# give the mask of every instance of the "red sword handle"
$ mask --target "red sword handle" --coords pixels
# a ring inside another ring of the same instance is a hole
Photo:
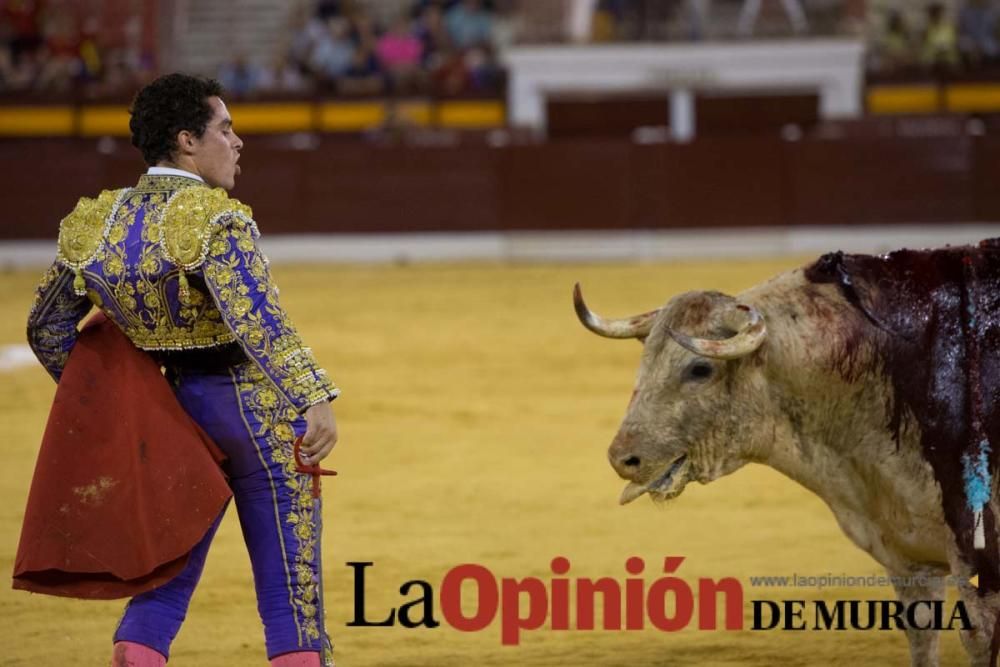
[[[320,498],[320,476],[334,476],[338,474],[336,471],[321,468],[319,464],[305,465],[301,459],[301,455],[302,435],[295,440],[293,449],[296,466],[296,472],[308,474],[312,476],[312,498]]]

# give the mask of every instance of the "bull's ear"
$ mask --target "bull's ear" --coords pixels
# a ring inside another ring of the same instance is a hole
[[[726,321],[732,317],[743,321],[742,326],[738,326],[733,335],[718,339],[696,338],[668,328],[668,332],[675,341],[686,349],[701,356],[718,359],[734,359],[749,355],[758,349],[764,341],[767,332],[765,323],[761,313],[751,306],[733,301],[725,310]]]

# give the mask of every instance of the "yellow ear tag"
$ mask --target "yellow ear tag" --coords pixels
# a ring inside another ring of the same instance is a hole
[[[74,271],[75,276],[73,282],[74,291],[77,296],[86,296],[86,287],[83,275],[81,269],[77,268]]]

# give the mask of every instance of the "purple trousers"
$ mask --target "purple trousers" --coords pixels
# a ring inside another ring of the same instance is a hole
[[[320,549],[321,545],[321,501],[312,497],[311,476],[296,472],[292,444],[306,429],[305,421],[250,361],[221,371],[207,372],[171,369],[168,373],[180,403],[229,457],[224,467],[229,479],[253,571],[259,613],[264,626],[268,658],[296,651],[319,651],[323,664],[332,664],[332,648],[324,628]],[[186,569],[165,585],[130,599],[113,640],[130,641],[148,646],[166,656],[181,625],[204,566],[210,544],[222,515],[192,552]]]

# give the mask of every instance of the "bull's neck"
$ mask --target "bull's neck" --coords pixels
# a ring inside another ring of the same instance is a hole
[[[883,381],[879,378],[869,377],[852,386],[847,387],[827,376],[825,386],[810,399],[802,401],[799,396],[780,396],[778,416],[774,430],[774,440],[762,453],[761,461],[803,485],[832,505],[863,506],[869,493],[878,488],[879,469],[876,463],[896,450],[897,444],[889,429]],[[868,480],[858,475],[858,470],[868,470]]]
[[[773,436],[759,446],[754,458],[795,480],[831,504],[860,503],[871,488],[855,473],[860,467],[870,469],[874,458],[897,447],[888,426],[888,382],[871,362],[872,349],[854,335],[857,313],[832,286],[814,286],[795,271],[777,279],[757,300],[768,321],[768,383],[774,419]]]

